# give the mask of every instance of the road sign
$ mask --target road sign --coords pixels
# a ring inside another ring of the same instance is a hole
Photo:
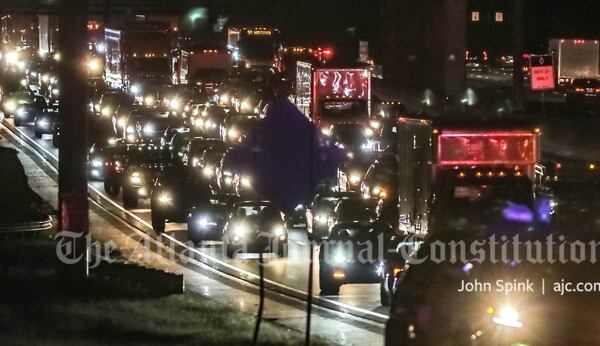
[[[530,55],[531,63],[531,89],[537,91],[554,89],[555,87],[554,71],[553,66],[553,59],[551,55]]]

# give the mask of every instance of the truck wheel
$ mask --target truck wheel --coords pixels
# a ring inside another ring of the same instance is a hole
[[[280,244],[278,247],[277,252],[277,256],[281,258],[286,257],[287,257],[288,249],[288,244],[286,243],[284,244]]]
[[[34,136],[39,139],[43,138],[42,137],[42,132],[41,134],[38,130],[34,130]]]
[[[389,275],[385,275],[385,277],[381,279],[380,284],[380,301],[382,306],[390,306],[391,300],[391,292],[389,282]]]
[[[104,189],[107,194],[112,197],[114,197],[118,195],[120,188],[119,184],[111,179],[105,179],[104,182]]]
[[[21,120],[19,120],[16,116],[14,119],[14,126],[22,126],[22,124]]]
[[[225,242],[224,244],[226,247],[226,256],[231,259],[232,259],[235,257],[236,247],[231,244],[229,244]]]
[[[123,191],[123,204],[126,209],[133,209],[138,207],[138,197],[136,191],[131,189],[124,188]]]
[[[331,272],[321,260],[320,264],[319,279],[319,284],[321,292],[319,293],[322,295],[339,295],[339,290],[341,285],[338,282],[334,281]]]
[[[151,220],[153,229],[155,233],[160,234],[164,233],[165,229],[165,218],[158,211],[153,209],[151,212]]]

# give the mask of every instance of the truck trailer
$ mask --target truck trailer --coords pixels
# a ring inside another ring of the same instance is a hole
[[[121,28],[105,28],[106,52],[105,74],[108,83],[115,87],[128,87],[136,83],[154,81],[161,83],[169,82],[171,75],[171,64],[170,60],[171,46],[171,39],[168,24],[160,22],[133,22],[124,24]]]
[[[354,68],[340,67],[314,68],[311,64],[298,61],[297,65],[296,86],[296,103],[301,111],[315,123],[324,128],[337,123],[368,123],[371,111],[371,81],[369,68]]]
[[[576,78],[599,78],[600,57],[599,40],[567,39],[551,39],[549,43],[549,52],[553,57],[555,72],[559,86],[568,86]]]

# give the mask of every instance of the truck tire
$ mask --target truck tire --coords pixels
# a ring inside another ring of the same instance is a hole
[[[380,284],[380,302],[382,306],[390,306],[391,302],[391,295],[389,275],[385,275],[385,277],[381,279]]]
[[[320,295],[339,295],[339,291],[341,284],[333,280],[331,273],[327,266],[321,260],[320,265],[319,275],[319,279]]]
[[[232,259],[236,256],[235,255],[237,248],[231,244],[229,244],[226,242],[225,241],[226,252],[226,256],[231,259]]]
[[[277,256],[281,258],[286,257],[287,257],[288,251],[288,244],[286,243],[284,244],[280,244],[278,247],[277,252]]]
[[[38,130],[34,130],[34,136],[39,139],[43,138],[42,137],[42,132],[41,134]]]
[[[165,218],[156,210],[152,209],[151,214],[151,220],[153,229],[155,233],[160,234],[164,233],[165,229]]]
[[[111,197],[115,197],[119,194],[120,188],[119,184],[113,179],[108,178],[104,180],[104,189],[107,194]]]
[[[123,204],[126,209],[133,209],[137,208],[139,203],[138,198],[136,191],[131,189],[125,188],[123,188]]]

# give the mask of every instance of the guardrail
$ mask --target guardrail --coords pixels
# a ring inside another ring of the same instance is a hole
[[[201,263],[223,274],[255,285],[259,284],[260,277],[256,274],[235,266],[188,246],[184,243],[167,234],[157,238],[149,236],[154,233],[152,226],[147,222],[121,206],[92,185],[88,185],[89,198],[101,207],[156,241],[163,245],[168,245],[167,241],[195,254],[199,257]],[[389,317],[387,315],[318,296],[313,296],[313,303],[321,307],[385,325]],[[48,161],[56,171],[58,164],[58,158],[37,143],[31,138],[8,122],[4,121],[4,126],[35,150],[38,156]],[[293,288],[265,278],[265,289],[304,301],[308,300],[308,294],[304,291]]]

